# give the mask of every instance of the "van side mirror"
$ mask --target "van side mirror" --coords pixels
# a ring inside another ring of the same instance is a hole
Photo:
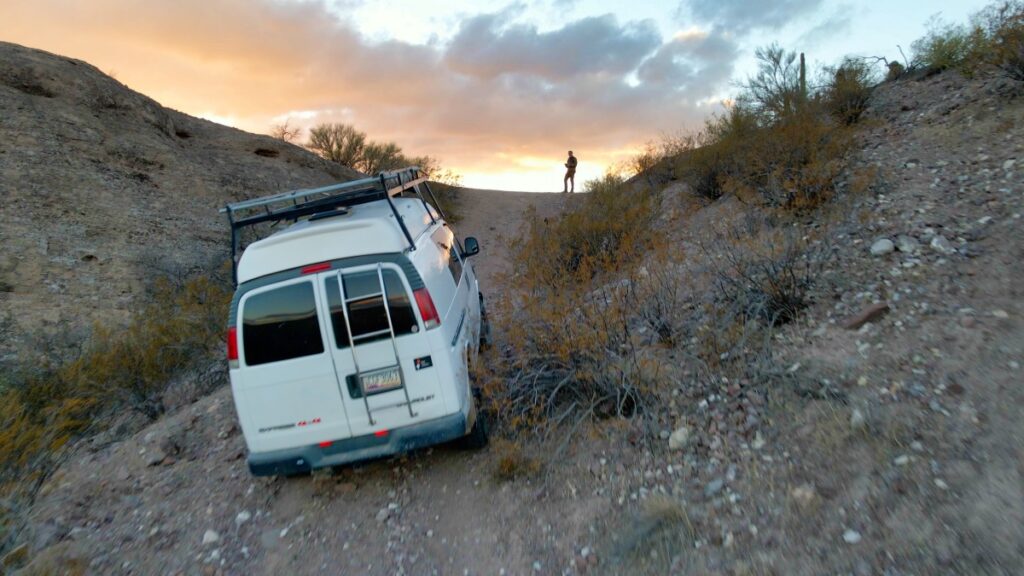
[[[478,254],[480,250],[479,243],[475,237],[467,237],[464,241],[464,250],[462,254],[463,258],[468,257]]]

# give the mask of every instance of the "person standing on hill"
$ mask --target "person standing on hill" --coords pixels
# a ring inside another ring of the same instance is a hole
[[[569,150],[568,153],[568,157],[565,166],[567,170],[563,182],[563,193],[574,193],[574,176],[578,162],[577,158],[573,155],[573,151]]]

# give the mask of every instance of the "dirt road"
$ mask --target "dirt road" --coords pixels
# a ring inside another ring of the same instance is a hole
[[[497,296],[505,291],[499,277],[512,271],[509,256],[509,239],[518,232],[528,209],[533,208],[540,217],[553,217],[560,213],[567,204],[579,196],[558,194],[517,192],[501,192],[486,190],[466,189],[461,191],[459,196],[461,220],[455,227],[461,237],[474,236],[481,242],[481,256],[474,261],[474,268],[478,275],[485,296]]]
[[[229,390],[225,388],[187,409],[163,419],[123,442],[86,449],[59,471],[37,504],[33,550],[64,540],[45,553],[60,557],[59,563],[88,562],[90,572],[134,574],[545,574],[562,573],[596,530],[594,521],[607,510],[607,497],[584,497],[586,481],[571,479],[580,472],[570,467],[557,471],[557,479],[502,481],[492,478],[497,456],[494,447],[473,453],[448,445],[402,457],[296,479],[251,478]],[[456,227],[462,237],[477,236],[483,249],[476,262],[483,287],[493,299],[504,291],[495,281],[507,268],[507,239],[517,231],[528,205],[547,217],[556,215],[567,200],[559,195],[467,190],[462,196],[464,220]]]

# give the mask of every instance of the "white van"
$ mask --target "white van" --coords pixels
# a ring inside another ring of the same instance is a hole
[[[413,168],[361,180],[229,204],[223,210],[231,223],[233,262],[243,228],[294,220],[293,225],[248,245],[237,261],[235,272],[237,287],[230,309],[227,343],[233,396],[248,449],[248,464],[253,475],[294,475],[318,468],[391,455],[460,438],[474,448],[487,444],[487,428],[470,385],[469,363],[475,360],[481,339],[486,337],[483,301],[469,257],[479,252],[478,242],[468,237],[462,246],[439,210],[421,171]]]

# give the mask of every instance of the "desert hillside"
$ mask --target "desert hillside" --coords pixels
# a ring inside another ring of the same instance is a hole
[[[293,188],[349,179],[357,173],[282,141],[229,128],[171,110],[121,84],[87,63],[0,41],[0,246],[0,367],[30,347],[74,345],[94,323],[123,325],[133,305],[140,303],[154,278],[167,275],[183,277],[218,268],[228,260],[227,224],[217,210],[228,201]]]
[[[727,110],[694,139],[666,143],[666,153],[639,161],[636,177],[607,176],[576,195],[460,190],[460,234],[478,236],[483,248],[474,261],[495,322],[495,343],[474,371],[492,425],[492,445],[476,452],[445,444],[393,458],[287,478],[252,478],[228,387],[141,419],[124,403],[99,425],[73,429],[48,456],[16,478],[34,489],[0,501],[4,569],[32,574],[648,574],[785,575],[1018,574],[1024,561],[1024,393],[1020,387],[1024,345],[1021,215],[1024,211],[1024,80],[978,67],[922,63],[876,75],[860,60],[830,70],[826,87],[811,93],[792,69],[782,73],[785,96]],[[0,153],[6,187],[11,165],[29,167],[55,182],[71,177],[56,161],[30,161],[81,136],[69,127],[60,138],[25,130],[42,114],[58,129],[69,113],[101,134],[128,116],[135,127],[121,138],[151,141],[145,171],[108,150],[114,145],[97,136],[83,165],[119,166],[116,174],[94,169],[92,179],[121,178],[106,193],[181,205],[177,223],[173,274],[222,259],[222,225],[214,209],[226,199],[293,182],[345,176],[295,148],[165,111],[82,64],[12,46],[1,96],[24,103],[2,122],[27,144]],[[64,261],[22,238],[43,274],[68,274],[107,262],[119,275],[89,279],[145,286],[151,251],[128,234],[97,235],[81,222],[71,232],[94,241],[82,255],[65,246]],[[62,105],[59,88],[79,70],[134,102],[132,109],[95,107],[95,97]],[[4,209],[4,257],[22,266],[6,222],[58,245],[64,237],[41,230],[48,217]],[[20,465],[14,424],[51,425],[0,404],[0,458]],[[37,307],[61,295],[26,287],[8,276],[4,306]],[[207,373],[223,377],[219,332],[199,356]],[[196,373],[176,370],[158,393],[191,385]],[[182,173],[199,182],[186,193],[170,186]],[[40,400],[26,393],[6,395],[27,405]],[[57,220],[83,222],[82,209]],[[23,206],[28,192],[7,191]]]

